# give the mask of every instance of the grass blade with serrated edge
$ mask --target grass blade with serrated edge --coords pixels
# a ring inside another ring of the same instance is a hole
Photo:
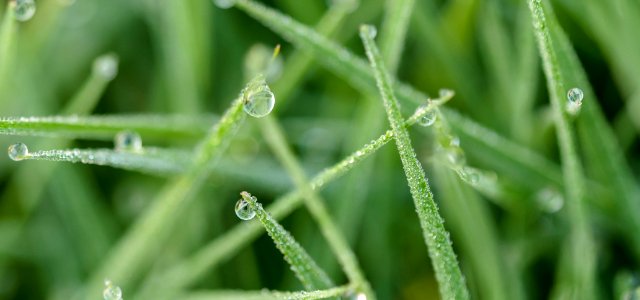
[[[350,291],[350,286],[342,286],[324,290],[306,291],[290,292],[265,290],[257,291],[228,291],[224,290],[204,291],[195,291],[180,296],[180,299],[187,300],[213,300],[217,299],[222,300],[272,300],[285,299],[289,300],[306,299],[324,299],[342,296]]]
[[[350,282],[358,289],[362,289],[367,294],[367,298],[373,300],[375,296],[364,276],[354,253],[349,247],[348,243],[336,224],[332,219],[321,197],[316,193],[312,189],[302,167],[295,157],[288,145],[282,129],[274,118],[268,116],[261,120],[262,126],[261,127],[264,137],[274,153],[285,167],[295,183],[297,189],[302,191],[306,206],[318,224],[329,245],[341,264]]]
[[[243,112],[243,99],[242,95],[236,99],[193,154],[194,159],[184,174],[167,184],[153,204],[138,220],[121,239],[104,262],[101,268],[92,275],[84,294],[80,293],[78,299],[85,299],[98,294],[102,287],[102,281],[106,278],[110,278],[126,289],[130,287],[149,264],[166,240],[170,231],[179,219],[180,211],[195,195],[210,173],[214,162],[245,116]]]
[[[208,271],[229,258],[241,247],[246,245],[259,236],[262,227],[256,223],[246,222],[238,225],[203,247],[196,253],[171,267],[160,275],[150,278],[143,284],[141,289],[136,295],[135,299],[154,299],[158,296],[182,289],[193,284]],[[393,131],[389,130],[331,167],[327,168],[311,180],[310,184],[314,190],[318,190],[351,170],[363,160],[380,149],[394,137]],[[296,190],[279,198],[267,209],[275,219],[280,219],[289,214],[302,204],[301,191]],[[405,122],[404,126],[412,126],[420,118],[427,114],[430,110],[418,109],[414,115]],[[434,105],[441,105],[443,102],[434,101]]]
[[[170,138],[202,138],[207,132],[211,124],[218,119],[212,115],[193,116],[171,115],[102,115],[79,116],[18,117],[0,117],[0,135],[59,137],[101,140],[111,140],[118,132],[126,130],[134,131],[145,137],[152,137],[165,139]]]
[[[538,43],[551,101],[563,168],[565,191],[567,198],[567,207],[571,230],[568,245],[569,250],[562,255],[559,274],[560,282],[556,283],[552,296],[558,298],[571,297],[577,299],[591,299],[594,295],[594,291],[596,287],[595,276],[596,257],[593,238],[590,231],[585,202],[585,181],[580,161],[575,146],[575,141],[569,118],[565,110],[564,102],[566,90],[564,78],[560,71],[560,67],[554,46],[552,41],[541,0],[529,0],[529,6],[533,20],[533,27]]]
[[[439,286],[441,296],[445,299],[468,299],[469,295],[449,238],[449,234],[444,227],[444,221],[439,214],[423,170],[412,147],[408,131],[404,128],[401,114],[391,84],[391,80],[386,72],[381,56],[373,40],[375,28],[363,24],[360,30],[360,35],[364,43],[367,55],[371,63],[391,126],[395,136],[394,136],[416,208]]]
[[[551,36],[558,49],[557,53],[559,60],[560,70],[568,82],[573,82],[583,90],[585,98],[580,114],[577,118],[577,127],[583,149],[588,159],[587,168],[593,170],[593,176],[612,190],[614,195],[623,201],[616,201],[619,213],[627,218],[630,226],[625,226],[627,235],[633,243],[636,257],[640,259],[640,235],[637,234],[640,229],[640,191],[634,181],[634,177],[629,165],[625,160],[624,153],[620,147],[600,108],[597,104],[597,99],[577,56],[560,26],[552,13],[547,13],[547,20],[550,25]]]
[[[257,199],[247,192],[241,192],[242,199],[247,202],[249,206],[255,213],[257,217],[284,257],[297,277],[308,291],[314,290],[334,287],[334,285],[327,275],[295,240],[284,228],[263,209],[261,204],[257,202]]]

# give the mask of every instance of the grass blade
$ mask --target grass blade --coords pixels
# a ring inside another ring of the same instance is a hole
[[[445,299],[468,299],[469,295],[455,255],[453,251],[449,235],[444,227],[444,221],[439,214],[423,170],[412,147],[408,132],[403,125],[403,119],[391,85],[391,80],[386,71],[380,54],[373,40],[375,28],[365,25],[360,28],[360,35],[364,43],[367,55],[371,63],[391,126],[394,133],[397,147],[399,152],[419,218],[439,286],[441,296]]]
[[[284,228],[263,209],[261,204],[257,202],[257,199],[247,192],[241,192],[242,199],[248,203],[249,207],[253,210],[265,229],[287,261],[298,278],[307,290],[314,290],[332,287],[335,286],[326,274],[307,253]]]
[[[560,277],[568,282],[561,282],[555,287],[554,296],[559,298],[568,297],[579,299],[591,299],[594,295],[593,291],[596,286],[595,277],[595,269],[596,259],[593,239],[590,232],[587,213],[585,205],[585,181],[580,161],[575,146],[575,142],[568,115],[565,111],[564,99],[567,90],[564,76],[560,71],[559,61],[551,37],[549,26],[553,25],[546,21],[545,13],[541,0],[529,0],[529,6],[533,20],[534,29],[543,63],[543,68],[546,78],[552,106],[562,162],[569,220],[571,224],[571,233],[569,245],[569,252],[563,254],[564,268],[569,267],[567,276]]]
[[[180,297],[180,299],[187,300],[214,300],[218,299],[223,300],[271,300],[286,299],[290,300],[305,299],[323,299],[341,296],[349,292],[350,288],[349,286],[343,286],[324,290],[292,292],[274,291],[265,290],[257,291],[199,291],[186,294]]]

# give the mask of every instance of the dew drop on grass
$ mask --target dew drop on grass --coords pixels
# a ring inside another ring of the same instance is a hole
[[[247,201],[243,199],[239,199],[236,204],[235,207],[235,212],[238,217],[239,218],[243,220],[249,220],[253,219],[256,213],[255,212],[249,205]]]
[[[554,213],[559,211],[564,205],[564,199],[561,193],[555,189],[550,187],[548,187],[543,189],[536,194],[536,201],[540,206],[542,210],[548,213]]]
[[[16,20],[24,22],[29,20],[35,15],[36,9],[36,5],[34,0],[12,0],[12,4],[14,11],[14,16]]]
[[[105,287],[103,291],[103,296],[104,300],[122,300],[122,291],[120,287],[113,285],[113,283],[109,280],[105,280]]]
[[[365,293],[359,292],[357,293],[352,291],[348,291],[342,298],[341,296],[341,299],[348,300],[367,300],[367,297]]]
[[[422,126],[428,127],[434,124],[437,118],[436,112],[433,110],[430,111],[425,114],[425,115],[418,119],[418,123]]]
[[[364,24],[360,26],[360,30],[370,38],[374,40],[377,34],[377,29],[372,25]]]
[[[93,65],[93,73],[98,76],[108,81],[112,80],[116,77],[118,70],[118,59],[117,55],[110,53],[111,54],[106,54],[98,57],[94,60]]]
[[[448,99],[452,98],[455,94],[455,93],[453,90],[449,89],[440,89],[439,91],[439,95],[440,99]]]
[[[574,114],[578,112],[582,104],[582,102],[584,95],[583,91],[579,88],[571,88],[567,93],[567,111],[572,114]]]
[[[116,151],[142,152],[142,140],[139,134],[135,132],[126,130],[127,131],[122,131],[117,134],[114,141]]]
[[[463,151],[460,147],[456,146],[453,146],[446,149],[446,156],[449,162],[450,163],[455,166],[461,166],[465,164],[466,160],[465,155]]]
[[[275,103],[275,95],[271,91],[267,84],[263,79],[263,83],[258,85],[254,87],[249,87],[245,93],[244,104],[243,108],[246,113],[254,117],[259,118],[263,117],[267,115],[273,110]]]
[[[475,185],[479,183],[481,175],[479,171],[473,168],[468,167],[464,167],[458,171],[458,173],[461,179],[471,185]]]
[[[8,150],[8,154],[9,158],[15,161],[20,161],[28,157],[29,155],[28,147],[23,143],[17,143],[10,146],[9,146]]]
[[[223,9],[228,9],[234,6],[236,2],[236,0],[214,0],[215,5],[220,8]]]

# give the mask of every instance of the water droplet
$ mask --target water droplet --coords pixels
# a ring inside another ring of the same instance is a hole
[[[348,291],[350,292],[345,293],[342,299],[349,300],[367,300],[367,295],[361,292],[359,292],[357,293],[353,291]]]
[[[116,135],[114,143],[116,151],[120,151],[141,152],[142,150],[142,140],[139,134],[135,132],[126,130],[120,132]]]
[[[364,24],[360,26],[360,32],[368,37],[374,40],[377,34],[377,29],[372,25]]]
[[[239,218],[243,220],[249,220],[253,219],[256,213],[255,212],[249,205],[247,201],[243,199],[239,199],[236,204],[235,207],[235,212],[238,217]]]
[[[8,149],[8,154],[10,158],[11,159],[15,161],[20,161],[28,157],[29,155],[28,147],[23,143],[18,143],[11,145]]]
[[[30,20],[35,14],[36,10],[36,3],[32,0],[16,0],[11,2],[13,6],[15,19],[22,22]]]
[[[475,185],[479,183],[481,176],[481,174],[477,169],[469,167],[464,167],[458,171],[458,173],[461,179],[466,182],[472,185]]]
[[[536,202],[540,205],[541,209],[548,213],[554,213],[559,211],[564,205],[564,199],[561,193],[555,189],[550,187],[547,187],[540,191],[536,195]]]
[[[423,116],[419,119],[418,118],[418,123],[422,126],[428,127],[434,124],[437,118],[437,114],[436,114],[435,110],[432,110],[428,112]]]
[[[448,99],[452,98],[455,94],[455,93],[453,90],[449,89],[440,89],[439,92],[439,98],[442,99]]]
[[[236,2],[236,0],[214,0],[215,5],[220,8],[223,9],[228,9],[234,6]]]
[[[122,300],[122,291],[120,287],[113,285],[113,283],[109,280],[105,280],[105,288],[103,291],[103,296],[104,300]]]
[[[93,72],[94,74],[103,78],[108,81],[112,80],[116,77],[118,70],[118,56],[112,53],[110,53],[98,57],[94,60],[93,65]]]
[[[573,88],[568,91],[567,96],[567,103],[566,107],[567,111],[571,114],[576,114],[580,109],[584,95],[583,91],[579,88]]]
[[[456,146],[452,147],[451,147],[446,150],[446,156],[450,163],[455,166],[460,166],[464,164],[466,160],[465,155],[463,151],[460,147],[454,147]]]
[[[275,103],[275,95],[271,91],[269,87],[265,82],[264,77],[260,76],[255,83],[250,82],[244,94],[244,111],[248,114],[254,117],[259,118],[266,116],[273,110]]]

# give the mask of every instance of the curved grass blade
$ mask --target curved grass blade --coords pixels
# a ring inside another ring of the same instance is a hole
[[[324,290],[290,292],[265,290],[259,291],[197,291],[186,294],[180,297],[180,299],[187,300],[270,300],[274,300],[285,299],[289,300],[316,299],[325,299],[333,297],[338,297],[348,293],[351,288],[348,286],[342,286]]]
[[[145,137],[168,138],[199,138],[205,135],[212,123],[216,121],[217,117],[210,115],[193,116],[171,115],[103,115],[81,116],[73,115],[69,116],[29,117],[6,117],[0,118],[0,135],[35,136],[77,138],[101,140],[111,140],[119,131],[130,130],[134,131]]]
[[[585,202],[585,181],[582,168],[575,145],[575,141],[568,115],[565,111],[563,100],[567,89],[565,79],[561,72],[558,57],[555,50],[546,16],[541,0],[529,0],[529,6],[533,20],[533,25],[543,63],[543,68],[546,78],[552,106],[562,162],[569,221],[571,225],[571,234],[569,240],[568,250],[561,259],[561,275],[565,272],[567,276],[560,276],[563,282],[559,282],[554,292],[554,296],[559,298],[568,297],[579,299],[591,299],[594,295],[596,258],[593,237],[591,236]]]
[[[391,80],[385,69],[381,56],[373,40],[375,28],[364,24],[360,30],[360,35],[366,50],[367,55],[371,63],[391,126],[394,133],[396,143],[414,201],[430,256],[439,285],[440,294],[445,299],[468,299],[469,295],[452,246],[448,233],[444,227],[444,221],[439,214],[423,170],[412,147],[409,135],[403,124],[403,119],[391,85]]]
[[[315,262],[308,254],[283,227],[264,210],[261,204],[257,202],[257,199],[247,192],[241,192],[242,199],[248,203],[249,207],[253,210],[265,229],[287,261],[298,278],[308,291],[333,287],[334,285],[326,274]]]

